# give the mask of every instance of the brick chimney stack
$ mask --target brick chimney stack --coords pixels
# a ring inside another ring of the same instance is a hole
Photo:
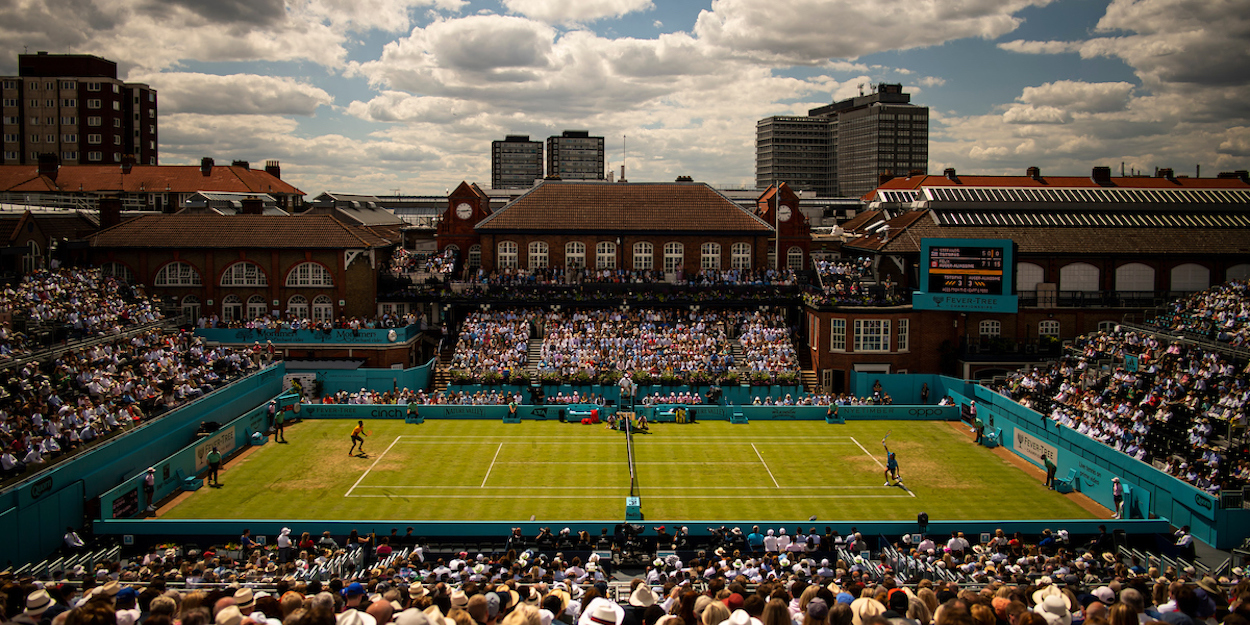
[[[211,175],[214,164],[214,158],[209,157],[202,158],[200,167],[202,176],[207,177]]]
[[[99,220],[101,229],[108,228],[120,224],[121,218],[122,201],[119,195],[104,195],[99,198]]]
[[[41,153],[38,158],[37,171],[38,175],[46,176],[55,182],[58,174],[60,165],[59,158],[55,153]]]
[[[281,172],[278,160],[269,160],[265,162],[264,171],[276,178],[281,179]]]
[[[264,203],[262,199],[254,196],[249,196],[241,201],[241,214],[248,215],[258,215],[263,214]]]

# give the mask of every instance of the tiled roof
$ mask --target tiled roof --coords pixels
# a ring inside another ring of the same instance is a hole
[[[609,232],[654,231],[742,232],[766,234],[772,232],[771,226],[705,184],[695,183],[588,183],[545,181],[478,224],[476,228],[479,232],[544,231],[574,232],[581,231]]]
[[[1036,179],[1030,176],[986,176],[957,174],[953,180],[942,175],[929,175],[893,178],[864,196],[864,200],[873,201],[879,199],[876,192],[892,190],[917,190],[927,187],[1053,188],[1167,189],[1232,189],[1241,190],[1250,189],[1250,185],[1238,178],[1193,178],[1179,177],[1175,178],[1134,176],[1126,177],[1112,176],[1107,184],[1096,183],[1090,176],[1040,176]]]
[[[862,227],[867,224],[875,222],[881,218],[882,211],[876,210],[868,210],[859,213],[853,218],[840,225],[846,232],[851,232]]]
[[[141,216],[101,231],[88,239],[93,248],[178,248],[182,249],[209,248],[247,248],[356,249],[386,246],[392,243],[365,228],[344,224],[327,215],[317,215],[301,217],[259,215],[209,215],[158,214]]]
[[[38,175],[38,165],[0,165],[0,192],[86,192],[121,191],[132,193],[164,191],[167,187],[174,193],[191,193],[199,190],[297,195],[305,195],[302,191],[262,170],[255,170],[239,166],[214,166],[208,176],[202,175],[200,166],[153,165],[134,165],[129,174],[123,174],[119,165],[65,165],[60,167],[55,179]]]
[[[1021,254],[1078,255],[1105,254],[1250,254],[1250,233],[1244,229],[1200,227],[1189,228],[1073,227],[1027,226],[987,226],[955,227],[938,225],[928,211],[912,211],[892,221],[888,241],[883,243],[877,235],[862,236],[847,242],[844,247],[890,254],[918,254],[922,238],[1010,239],[1015,241]],[[900,220],[909,216],[911,223],[905,226]]]
[[[79,240],[96,231],[98,227],[93,215],[75,211],[73,212],[45,213],[31,213],[31,217],[36,223],[39,229],[51,240],[67,239],[72,240]],[[7,213],[0,216],[0,241],[11,241],[16,233],[15,229],[21,223],[25,213]]]

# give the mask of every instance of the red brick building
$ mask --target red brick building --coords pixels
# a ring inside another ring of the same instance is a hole
[[[1034,167],[1023,176],[960,176],[955,172],[889,180],[866,197],[869,210],[844,225],[850,237],[843,246],[843,255],[871,258],[877,285],[889,280],[902,294],[914,291],[920,283],[921,241],[928,238],[1011,239],[1016,245],[1014,275],[1019,304],[1018,313],[953,312],[913,310],[910,306],[876,307],[832,304],[806,307],[808,345],[818,376],[838,389],[852,370],[942,372],[965,377],[989,377],[1033,363],[1057,350],[1064,340],[1119,324],[1143,321],[1148,311],[1170,299],[1229,280],[1250,278],[1250,184],[1244,171],[1209,178],[1182,178],[1165,169],[1157,177],[1112,177],[1108,168],[1095,168],[1090,177],[1068,176],[1045,177]]]
[[[489,198],[473,185],[463,184],[451,195],[438,234],[439,251],[452,246],[467,254],[466,263],[472,267],[479,252],[481,267],[488,272],[512,269],[526,271],[552,267],[578,267],[592,269],[658,270],[671,274],[695,275],[702,269],[764,269],[769,267],[768,254],[776,233],[771,220],[775,217],[762,199],[757,212],[746,210],[706,184],[689,182],[663,183],[617,183],[545,181],[493,213],[489,210]],[[782,215],[789,213],[788,219],[781,220],[783,248],[795,247],[795,262],[807,265],[810,244],[805,217],[798,210],[798,198],[783,186]]]
[[[226,322],[273,313],[330,320],[342,316],[375,316],[378,263],[387,257],[395,243],[374,233],[370,228],[342,223],[327,215],[290,216],[262,215],[153,215],[139,216],[87,237],[91,260],[109,273],[146,286],[151,295],[175,303],[192,319],[216,314]]]

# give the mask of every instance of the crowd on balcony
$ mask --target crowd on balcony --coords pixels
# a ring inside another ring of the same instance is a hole
[[[1142,461],[1153,462],[1167,472],[1213,494],[1250,483],[1250,459],[1230,457],[1228,441],[1216,437],[1246,424],[1246,408],[1250,395],[1250,377],[1245,363],[1233,363],[1223,354],[1195,345],[1118,327],[1076,339],[1071,354],[1049,366],[1015,373],[996,389],[1020,403],[1039,411],[1059,426],[1070,428]],[[1206,312],[1217,316],[1220,306],[1240,308],[1241,302],[1226,297],[1227,284],[1210,290],[1217,294],[1207,300]],[[1187,316],[1162,329],[1174,332],[1190,322]],[[1099,366],[1099,360],[1115,363],[1104,370]],[[1203,300],[1204,293],[1189,297],[1186,301]]]
[[[686,526],[648,538],[665,547],[685,545],[687,549],[654,559],[640,575],[624,583],[609,578],[608,563],[596,554],[567,556],[556,550],[591,551],[596,539],[588,533],[542,528],[538,537],[508,536],[508,549],[493,553],[439,552],[394,528],[390,535],[295,532],[287,528],[265,547],[245,532],[245,544],[183,551],[158,547],[128,562],[104,561],[89,569],[78,565],[56,580],[9,579],[0,584],[5,618],[26,625],[124,624],[167,625],[691,625],[1191,625],[1243,625],[1250,616],[1250,579],[1237,566],[1221,578],[1116,554],[1113,539],[1104,532],[1078,544],[1064,530],[1028,537],[996,530],[985,543],[973,542],[957,531],[947,536],[923,535],[917,544],[907,535],[887,548],[853,530],[843,536],[828,526],[824,532],[755,527],[718,530],[718,545],[694,553]],[[307,575],[343,562],[353,563],[327,581]]]
[[[821,280],[822,290],[803,294],[808,305],[818,306],[841,305],[896,305],[905,301],[904,294],[887,276],[880,284],[869,284],[873,279],[872,262],[870,258],[853,259],[815,260],[814,264]]]
[[[402,247],[397,247],[392,254],[390,261],[391,274],[398,275],[419,272],[447,276],[454,272],[457,259],[456,250],[452,248],[447,248],[441,253],[421,253],[406,249]]]
[[[102,273],[99,269],[62,268],[55,270],[40,270],[25,275],[19,283],[5,287],[0,295],[0,360],[19,357],[30,353],[36,346],[30,343],[32,338],[14,328],[13,321],[20,320],[47,328],[60,338],[72,340],[117,334],[128,327],[160,320],[163,315],[152,301],[136,292],[128,285]]]
[[[385,313],[376,317],[342,316],[332,319],[317,319],[294,314],[276,315],[264,314],[253,318],[224,322],[218,315],[202,316],[196,321],[196,327],[207,329],[216,328],[278,330],[312,330],[328,332],[338,329],[362,330],[369,329],[392,329],[414,324],[425,325],[424,314],[414,310],[406,314]]]
[[[1250,280],[1233,280],[1203,291],[1195,293],[1170,303],[1164,312],[1153,321],[1154,325],[1174,331],[1195,333],[1216,341],[1238,347],[1250,347]]]
[[[30,468],[36,469],[61,456],[120,430],[134,427],[175,407],[192,401],[259,366],[245,351],[222,347],[210,347],[189,333],[153,330],[124,339],[69,351],[50,363],[28,363],[0,372],[0,466],[6,478]]]
[[[454,376],[460,376],[472,380],[484,380],[507,381],[512,375],[525,371],[528,355],[528,345],[536,312],[524,309],[474,311],[461,324],[459,339],[448,366]]]

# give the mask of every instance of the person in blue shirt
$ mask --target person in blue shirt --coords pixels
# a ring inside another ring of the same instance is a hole
[[[898,485],[902,485],[901,476],[899,472],[899,467],[894,453],[889,450],[887,445],[883,442],[883,446],[887,453],[887,460],[886,467],[884,471],[885,481],[884,486],[890,486],[892,479],[896,481]]]
[[[750,549],[753,554],[763,553],[764,538],[759,530],[759,526],[753,526],[752,531],[747,537],[747,541]]]

